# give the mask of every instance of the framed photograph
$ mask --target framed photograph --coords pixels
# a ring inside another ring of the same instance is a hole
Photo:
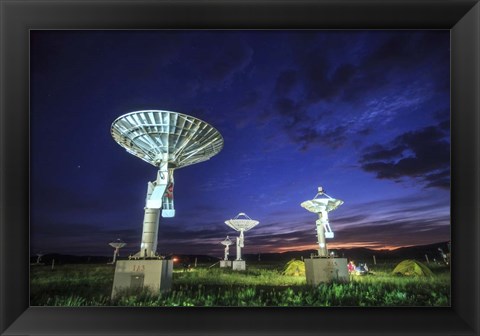
[[[477,1],[382,2],[212,2],[114,1],[2,2],[1,59],[2,190],[1,335],[36,334],[353,334],[478,334],[479,161],[480,6]],[[154,288],[165,293],[159,297],[139,288]]]

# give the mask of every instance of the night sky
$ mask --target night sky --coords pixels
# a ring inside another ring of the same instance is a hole
[[[117,117],[132,111],[151,109],[176,111],[196,117],[213,125],[224,137],[224,149],[210,160],[175,170],[175,218],[160,218],[158,252],[162,254],[177,253],[207,254],[219,257],[223,255],[222,239],[237,234],[223,222],[243,211],[261,223],[245,234],[245,253],[263,253],[316,248],[315,225],[316,216],[301,207],[300,203],[315,196],[319,185],[329,194],[346,202],[330,214],[330,224],[336,237],[327,241],[329,248],[365,247],[377,249],[434,243],[450,240],[450,34],[448,30],[424,31],[106,31],[47,31],[31,32],[31,253],[63,253],[79,255],[110,255],[114,252],[108,243],[121,237],[127,244],[120,256],[139,251],[147,182],[156,179],[156,168],[128,153],[114,141],[110,134],[110,126]]]

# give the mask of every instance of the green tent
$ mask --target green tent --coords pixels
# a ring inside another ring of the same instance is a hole
[[[284,270],[283,274],[285,275],[294,276],[305,276],[305,263],[302,261],[293,259],[287,263]]]
[[[427,266],[420,262],[415,260],[412,260],[408,259],[410,260],[405,260],[401,262],[396,266],[392,272],[393,274],[397,274],[409,276],[423,276],[430,277],[434,275],[430,269]]]

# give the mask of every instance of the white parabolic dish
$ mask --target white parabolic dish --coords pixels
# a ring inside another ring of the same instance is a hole
[[[229,240],[231,239],[227,237],[227,238],[220,243],[223,245],[228,246],[233,244],[232,240]]]
[[[244,213],[240,213],[233,219],[232,219],[225,221],[225,224],[237,231],[242,231],[246,232],[254,227],[259,224],[259,221],[255,220],[253,220]]]
[[[331,198],[330,199],[326,198],[321,198],[323,199],[315,199],[306,201],[302,203],[301,204],[302,207],[311,212],[315,213],[319,213],[323,211],[325,211],[329,212],[334,210],[344,203],[342,200],[335,199]]]
[[[214,127],[203,121],[194,117],[176,112],[160,110],[146,110],[128,113],[117,118],[112,124],[111,131],[113,139],[130,153],[155,166],[158,167],[167,156],[169,168],[178,168],[204,161],[220,152],[224,145],[223,137]]]
[[[109,243],[109,245],[113,247],[114,248],[121,248],[125,246],[126,244],[126,243],[122,241],[118,241],[117,239],[117,241]]]

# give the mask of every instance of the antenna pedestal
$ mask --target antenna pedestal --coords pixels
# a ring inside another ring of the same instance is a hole
[[[224,253],[224,260],[227,261],[228,259],[229,252],[229,248],[228,244],[225,248]]]
[[[326,242],[325,232],[322,218],[320,213],[320,217],[316,222],[316,227],[318,242],[319,247],[318,252],[318,256],[321,257],[328,257],[328,251],[327,247]]]
[[[166,292],[170,290],[171,286],[173,270],[173,260],[145,260],[139,259],[141,260],[119,260],[116,262],[116,266],[112,291],[112,299],[116,297],[123,290],[141,290],[147,288],[152,291],[152,293]]]
[[[232,262],[232,270],[242,271],[246,270],[246,262],[243,260],[235,260],[233,261]]]
[[[158,237],[159,219],[165,193],[169,180],[169,172],[167,168],[167,164],[163,164],[158,172],[156,181],[148,182],[147,186],[146,205],[144,209],[144,219],[143,224],[142,239],[139,252],[134,255],[134,258],[152,258],[156,257]]]
[[[333,238],[334,234],[331,230],[328,219],[328,211],[322,211],[318,213],[319,218],[316,222],[317,238],[318,238],[319,250],[318,257],[328,257],[328,250],[326,242],[326,238]]]
[[[145,209],[143,225],[142,240],[140,247],[140,251],[133,256],[135,258],[152,258],[156,257],[156,253],[158,238],[159,219],[160,215],[160,209],[151,209],[146,207]]]
[[[240,236],[236,238],[236,259],[237,261],[241,261],[242,260],[241,255],[241,248],[244,247],[244,237],[243,230],[240,230]]]
[[[240,236],[236,238],[237,254],[236,258],[237,259],[232,262],[232,270],[235,270],[242,271],[246,270],[246,263],[243,259],[242,261],[241,252],[241,248],[244,247],[244,235],[243,230],[240,230]]]
[[[347,260],[346,258],[304,258],[305,265],[305,269],[306,281],[308,285],[316,286],[321,283],[328,283],[333,281],[340,282],[349,282],[350,278],[348,273]]]
[[[117,246],[114,251],[112,264],[115,264],[117,255],[119,254],[119,249]]]
[[[220,268],[232,267],[232,261],[230,260],[220,260]]]

